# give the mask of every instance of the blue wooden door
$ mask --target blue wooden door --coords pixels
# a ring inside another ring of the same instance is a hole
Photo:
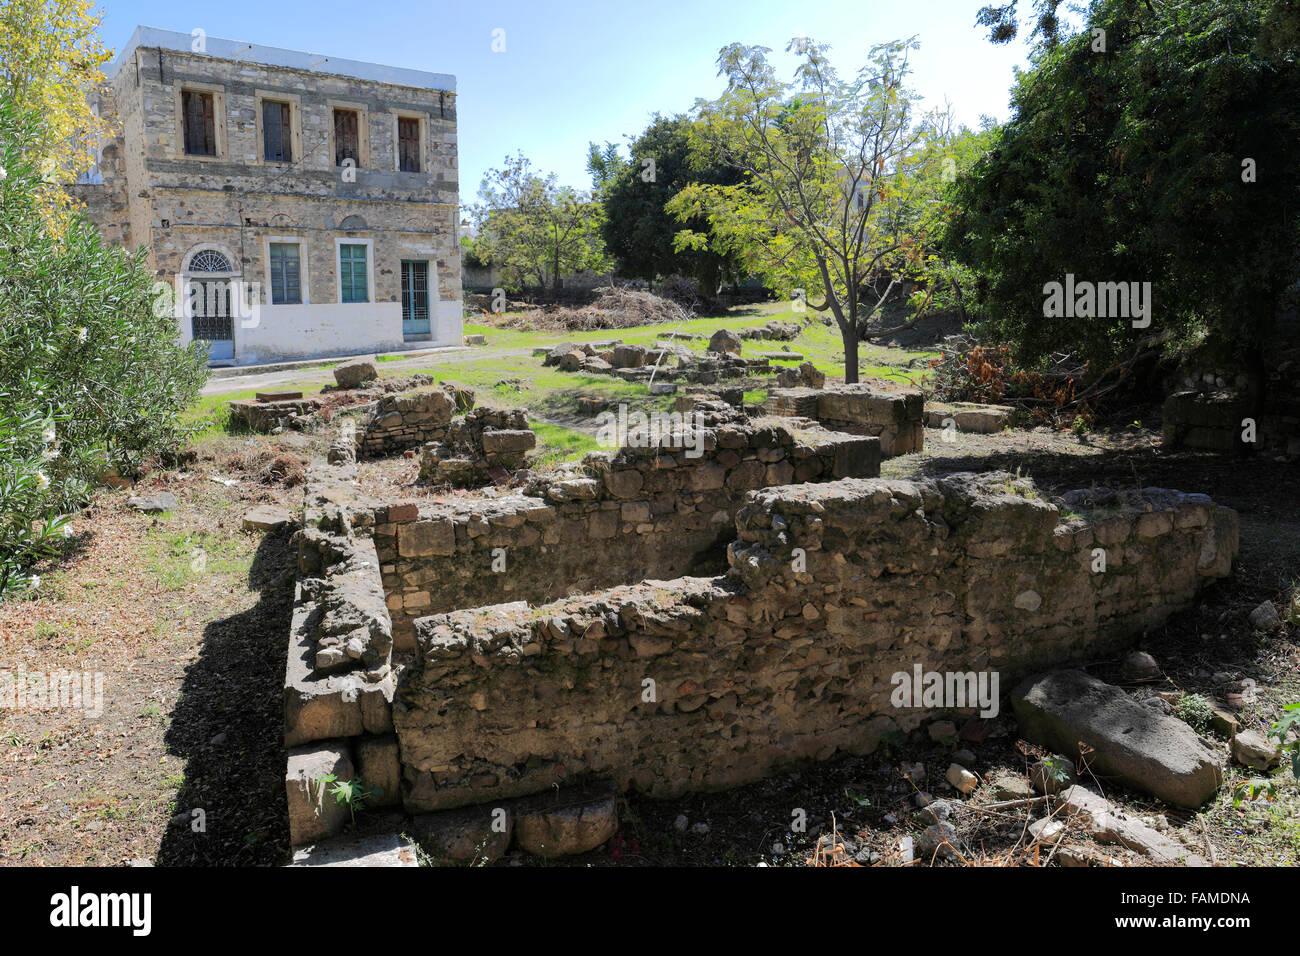
[[[401,279],[403,334],[405,338],[416,338],[428,336],[430,332],[428,265],[427,261],[401,260]]]

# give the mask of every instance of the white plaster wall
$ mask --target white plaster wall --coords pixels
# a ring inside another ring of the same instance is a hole
[[[463,346],[463,303],[457,299],[436,301],[431,324],[432,341],[406,343],[402,336],[401,303],[260,305],[255,318],[234,319],[235,364],[259,364],[322,357],[398,351],[407,346]],[[190,321],[177,314],[178,340],[184,346],[191,341]]]
[[[235,361],[241,365],[339,355],[346,355],[397,350],[403,347],[401,303],[328,303],[295,305],[261,305],[257,319],[236,320],[235,325]]]
[[[464,344],[463,331],[463,300],[438,300],[435,304],[435,311],[432,317],[431,328],[435,344],[442,346],[460,346]]]

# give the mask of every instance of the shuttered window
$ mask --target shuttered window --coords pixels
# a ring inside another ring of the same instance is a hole
[[[291,108],[289,103],[266,100],[262,102],[264,145],[264,159],[269,162],[292,162],[291,135]]]
[[[184,90],[182,96],[183,130],[184,150],[187,155],[216,156],[216,138],[214,104],[214,97],[212,93]]]
[[[298,304],[302,303],[300,248],[297,243],[270,243],[270,275],[272,304]]]
[[[359,131],[359,115],[357,111],[337,109],[334,112],[334,122],[336,165],[342,166],[345,159],[351,159],[356,166],[360,166]]]
[[[361,303],[368,302],[367,272],[367,246],[359,244],[339,244],[341,299],[342,303]]]
[[[419,119],[398,117],[399,171],[420,172],[420,148],[419,135],[420,123]]]

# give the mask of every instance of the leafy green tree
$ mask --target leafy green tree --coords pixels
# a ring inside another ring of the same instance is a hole
[[[534,279],[539,289],[549,285],[554,293],[559,291],[564,274],[584,270],[603,271],[608,265],[600,235],[602,208],[589,194],[558,185],[554,174],[538,174],[521,152],[484,175],[479,193],[480,200],[472,211],[479,231],[473,247],[480,257],[493,263],[514,286],[522,288]]]
[[[708,294],[714,294],[725,276],[735,273],[735,257],[710,245],[696,249],[678,249],[673,242],[683,224],[664,208],[677,193],[691,184],[736,185],[743,181],[743,173],[730,166],[717,162],[700,164],[690,151],[690,121],[685,116],[657,116],[631,144],[631,161],[609,156],[610,143],[603,154],[592,144],[589,164],[606,210],[602,235],[621,275],[650,281],[676,274],[694,277]],[[709,225],[701,216],[687,222],[687,227],[706,233]]]
[[[47,183],[56,185],[89,169],[101,140],[109,132],[107,124],[93,111],[87,93],[106,82],[100,68],[112,55],[101,44],[98,33],[102,17],[91,0],[6,0],[0,6],[0,87],[7,99],[31,117],[35,125],[26,134],[28,157]],[[73,203],[63,189],[53,188],[40,191],[37,197],[54,223],[62,220]]]
[[[1221,361],[1235,361],[1248,376],[1255,400],[1262,395],[1263,362],[1288,290],[1300,273],[1300,79],[1295,44],[1269,27],[1267,2],[1148,4],[1139,0],[1095,0],[1087,10],[1087,28],[1039,51],[1012,91],[1013,118],[997,131],[993,147],[958,184],[958,210],[946,234],[947,253],[978,274],[977,295],[990,335],[1016,344],[1022,362],[1071,348],[1094,363],[1094,372],[1125,367],[1163,342],[1200,343]],[[1044,316],[1044,286],[1069,274],[1095,282],[1151,282],[1152,327],[1137,329],[1129,318],[1051,318]],[[1093,30],[1105,30],[1102,50]]]
[[[7,94],[0,92],[0,316],[0,491],[0,590],[21,580],[30,560],[48,552],[65,513],[76,507],[107,466],[132,474],[144,457],[167,449],[182,438],[181,414],[195,400],[208,371],[203,346],[180,347],[171,311],[155,310],[154,283],[142,250],[136,254],[108,245],[90,222],[75,212],[59,223],[49,220],[48,185],[37,170],[46,164],[40,129],[30,110],[18,108]]]
[[[717,63],[728,84],[719,99],[697,102],[690,130],[692,149],[701,161],[725,164],[743,174],[742,182],[730,185],[691,183],[669,202],[668,210],[684,221],[703,216],[710,230],[684,229],[676,239],[678,249],[705,249],[713,242],[737,257],[746,269],[795,297],[796,303],[833,316],[844,341],[847,382],[858,381],[858,342],[892,334],[919,320],[932,300],[937,263],[926,249],[926,230],[934,221],[935,204],[944,185],[929,145],[943,137],[940,116],[917,117],[916,96],[906,85],[914,39],[877,45],[854,77],[842,80],[827,59],[827,46],[800,39],[790,44],[802,61],[792,82],[778,81],[765,48],[734,44],[722,49]],[[872,322],[902,290],[916,290],[910,297],[911,319],[893,328],[871,328]]]
[[[596,197],[603,199],[605,194],[627,163],[620,155],[616,144],[607,142],[601,146],[590,142],[588,150],[587,170],[591,174]]]
[[[1016,38],[1020,31],[1020,12],[1017,0],[1012,0],[1001,6],[986,5],[977,11],[976,24],[988,28],[990,41],[996,44],[1008,43]],[[1060,38],[1061,24],[1058,12],[1065,0],[1032,0],[1034,27],[1031,36],[1038,38],[1043,45],[1051,46]]]

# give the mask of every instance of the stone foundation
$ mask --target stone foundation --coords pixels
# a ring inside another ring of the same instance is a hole
[[[875,438],[833,433],[814,426],[798,431],[780,420],[742,420],[706,429],[699,458],[679,449],[625,449],[616,454],[592,452],[581,463],[533,477],[515,493],[489,497],[453,496],[442,503],[425,501],[374,506],[374,537],[399,647],[413,648],[415,618],[439,611],[518,600],[540,603],[574,593],[646,578],[716,572],[724,563],[725,547],[735,534],[734,515],[750,490],[766,486],[879,475],[879,443]]]
[[[358,453],[360,457],[377,457],[394,454],[429,442],[445,442],[449,436],[449,428],[457,412],[466,412],[473,408],[475,395],[472,389],[455,383],[445,383],[441,385],[384,396],[378,399],[373,410],[364,420],[358,434]]]
[[[420,478],[437,483],[447,483],[463,488],[485,484],[494,477],[502,478],[524,466],[526,454],[536,446],[536,437],[523,410],[482,407],[472,410],[449,426],[443,440],[426,444],[421,451]]]
[[[1164,444],[1170,447],[1182,447],[1222,452],[1240,451],[1247,447],[1243,439],[1246,419],[1252,417],[1247,399],[1230,391],[1209,392],[1188,390],[1172,394],[1165,400],[1162,411]],[[1274,396],[1265,406],[1265,411],[1255,423],[1255,442],[1249,447],[1290,458],[1300,456],[1300,402]]]
[[[1112,651],[1190,604],[1203,584],[1228,574],[1237,543],[1237,515],[1204,497],[1154,489],[1133,495],[1073,494],[1056,506],[1039,499],[1031,483],[1004,474],[951,476],[917,482],[854,479],[751,491],[737,516],[738,537],[729,550],[730,571],[718,577],[654,580],[536,607],[520,602],[432,616],[417,621],[417,658],[401,673],[394,709],[408,811],[423,811],[510,799],[591,775],[658,796],[739,785],[795,761],[870,752],[886,734],[910,731],[937,711],[894,707],[892,674],[926,670],[998,673],[1004,693],[1018,675]],[[1106,571],[1094,571],[1097,547],[1105,551]]]
[[[891,457],[920,451],[923,446],[923,396],[918,390],[887,391],[864,382],[850,385],[834,385],[824,388],[803,387],[770,389],[765,407],[768,414],[812,419],[830,430],[879,437],[883,457]]]
[[[951,421],[953,427],[962,432],[985,434],[997,433],[1011,425],[1016,410],[1010,406],[957,402],[953,403],[931,402],[926,404],[924,412],[925,424],[932,428],[946,428]]]

